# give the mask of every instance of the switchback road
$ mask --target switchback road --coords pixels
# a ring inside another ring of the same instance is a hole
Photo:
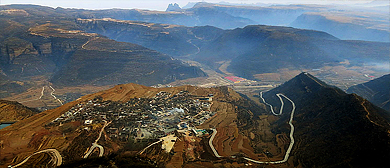
[[[282,100],[280,96],[278,95],[280,94],[276,94],[280,100],[282,104],[280,109],[279,114],[275,113],[273,109],[273,106],[265,101],[265,100],[262,95],[262,92],[260,92],[260,97],[264,103],[270,107],[272,113],[277,116],[277,115],[281,115],[283,111],[283,105],[284,105]]]
[[[293,135],[295,129],[292,123],[293,119],[293,116],[295,112],[295,103],[290,99],[286,96],[280,93],[276,94],[276,95],[279,99],[281,102],[281,108],[279,114],[276,114],[273,110],[273,109],[272,105],[268,104],[262,96],[262,92],[260,92],[260,96],[264,103],[272,108],[271,109],[271,110],[274,115],[281,115],[283,111],[284,105],[284,103],[281,97],[281,96],[291,102],[293,107],[291,113],[289,123],[291,129],[290,132],[290,143],[283,160],[277,161],[260,161],[254,160],[250,158],[244,157],[244,159],[245,159],[252,162],[262,164],[278,164],[286,162],[288,159],[294,144],[295,143]],[[221,157],[216,150],[213,145],[212,142],[214,140],[216,133],[217,135],[217,131],[216,129],[212,129],[213,131],[213,133],[209,141],[209,145],[211,148],[215,156],[219,158]]]
[[[103,146],[99,145],[98,142],[101,137],[102,133],[103,132],[105,127],[111,123],[113,121],[111,121],[107,123],[107,121],[104,121],[105,123],[102,128],[100,132],[98,137],[89,149],[87,153],[85,154],[83,158],[87,158],[93,151],[97,146],[99,149],[99,157],[102,157],[104,153],[104,149]]]
[[[58,151],[59,150],[53,149],[46,149],[38,152],[36,152],[25,159],[21,162],[13,166],[11,165],[10,167],[14,168],[18,167],[22,165],[26,162],[34,155],[41,153],[48,153],[52,158],[49,163],[52,163],[52,167],[60,166],[62,163],[62,157]]]
[[[279,96],[282,96],[291,102],[293,107],[291,113],[289,123],[291,129],[290,132],[290,143],[285,155],[284,159],[280,161],[272,161],[270,162],[258,161],[248,158],[244,157],[244,159],[255,163],[266,164],[277,164],[286,162],[288,159],[293,146],[295,141],[294,140],[293,136],[294,132],[294,127],[292,123],[295,110],[295,103],[290,99],[286,96],[280,93],[279,93],[277,94],[276,94],[279,98],[281,102],[281,106],[280,113],[278,114],[276,114],[273,112],[275,116],[276,115],[281,115],[283,110],[284,104],[284,103],[281,97]],[[270,106],[272,112],[272,105],[269,104],[265,102],[264,98],[262,96],[262,92],[260,92],[260,95],[263,100],[263,102]]]
[[[51,96],[56,100],[62,105],[63,105],[62,101],[60,99],[56,98],[55,94],[54,96],[55,89],[50,85],[49,87],[52,89]]]

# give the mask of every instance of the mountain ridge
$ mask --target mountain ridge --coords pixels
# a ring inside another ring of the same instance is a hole
[[[1,122],[10,121],[19,121],[27,118],[36,114],[40,112],[37,109],[29,108],[15,101],[0,100],[0,124]]]
[[[297,145],[293,149],[292,154],[300,159],[294,158],[294,162],[302,163],[304,167],[321,166],[329,167],[348,166],[369,166],[380,167],[386,165],[386,161],[381,160],[389,156],[381,155],[390,151],[390,144],[387,143],[390,138],[390,114],[355,94],[347,94],[338,88],[324,84],[314,77],[304,73],[301,74],[287,82],[272,90],[263,94],[266,99],[272,104],[277,104],[276,93],[282,93],[289,97],[296,104],[296,113],[294,117],[295,136],[297,139]],[[273,131],[278,132],[285,130],[286,124],[289,116],[286,114],[277,121],[273,127]],[[364,158],[382,158],[376,163],[365,162]],[[292,108],[288,104],[286,108]],[[331,151],[338,151],[336,153]]]
[[[168,12],[133,9],[116,9],[94,10],[55,8],[49,12],[57,17],[70,16],[76,18],[88,19],[97,18],[97,19],[108,18],[149,22],[164,24],[172,24],[188,26],[203,26],[210,25],[225,29],[232,29],[249,25],[257,24],[285,26],[290,25],[299,28],[313,29],[330,33],[344,40],[368,40],[388,42],[389,32],[386,25],[388,18],[385,12],[363,8],[352,10],[340,9],[330,5],[306,5],[302,4],[292,5],[275,5],[266,7],[254,6],[245,6],[227,5],[198,2],[194,7],[180,10],[180,12]],[[10,7],[21,9],[28,7],[33,7],[37,8],[37,6],[19,5],[10,5]],[[320,26],[317,25],[324,25],[325,22],[330,25]],[[29,11],[36,14],[39,12],[35,11]],[[329,15],[329,11],[334,12]],[[364,34],[358,33],[365,32]]]
[[[348,94],[349,93],[355,93],[363,97],[378,106],[388,111],[390,111],[390,90],[388,86],[390,85],[390,74],[388,74],[365,83],[353,86],[347,89]]]

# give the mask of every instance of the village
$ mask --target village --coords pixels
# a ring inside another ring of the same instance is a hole
[[[208,132],[195,127],[201,124],[214,115],[210,110],[211,102],[214,95],[211,94],[206,97],[200,97],[189,94],[187,91],[181,91],[174,95],[163,91],[158,93],[152,98],[134,98],[129,101],[124,103],[111,101],[104,101],[99,97],[89,101],[77,104],[59,117],[52,121],[48,126],[61,125],[68,122],[79,121],[83,123],[82,129],[89,131],[93,124],[103,123],[107,121],[111,122],[104,130],[110,138],[125,142],[132,138],[136,142],[148,142],[151,140],[167,137],[177,130],[181,132],[186,131],[192,132],[193,136],[209,136]]]

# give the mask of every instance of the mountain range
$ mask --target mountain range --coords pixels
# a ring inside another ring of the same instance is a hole
[[[183,79],[202,76],[206,75],[198,68],[187,65],[178,60],[173,59],[169,56],[135,44],[118,42],[97,34],[85,32],[79,29],[73,19],[66,15],[58,12],[53,8],[29,5],[17,5],[13,6],[1,6],[2,12],[0,16],[2,31],[0,35],[0,66],[2,78],[0,82],[2,90],[9,87],[8,93],[0,93],[6,97],[11,93],[19,93],[24,91],[32,85],[29,81],[34,77],[41,76],[58,85],[66,86],[90,84],[97,85],[102,85],[135,82],[150,85],[161,83],[168,83],[178,79]]]
[[[121,20],[127,20],[166,24],[170,24],[188,26],[204,26],[209,25],[224,29],[232,29],[249,25],[258,24],[265,25],[292,26],[296,28],[312,29],[320,31],[324,31],[344,40],[360,40],[389,42],[388,17],[388,11],[374,10],[370,8],[339,8],[329,5],[289,5],[255,6],[240,6],[217,4],[200,2],[189,8],[165,12],[159,11],[155,11],[132,9],[86,10],[70,9],[56,8],[57,12],[84,19],[98,19],[109,18]]]
[[[253,79],[255,74],[274,72],[278,69],[282,68],[297,69],[307,69],[320,68],[327,65],[334,66],[340,65],[340,62],[348,60],[351,66],[360,66],[366,63],[382,62],[387,60],[388,48],[389,43],[379,42],[353,41],[341,40],[327,33],[313,30],[297,29],[289,27],[255,25],[238,28],[231,30],[224,30],[209,26],[195,27],[188,27],[173,25],[155,24],[143,22],[125,21],[110,19],[78,19],[77,23],[88,32],[101,34],[116,40],[127,42],[136,43],[179,58],[189,58],[205,64],[217,70],[225,61],[231,61],[231,63],[227,68],[228,71],[236,75],[251,79]]]
[[[288,71],[306,71],[326,73],[320,77],[337,75],[336,68],[346,68],[347,77],[338,80],[352,80],[361,73],[383,73],[383,70],[366,69],[368,65],[380,64],[388,61],[389,42],[386,38],[389,33],[383,19],[389,17],[365,12],[358,13],[330,6],[312,5],[278,5],[266,7],[221,5],[201,2],[186,10],[172,4],[166,12],[131,9],[90,10],[55,8],[33,5],[12,5],[0,6],[0,90],[0,97],[8,97],[23,93],[24,99],[45,104],[50,101],[55,108],[41,112],[12,101],[0,100],[1,121],[19,121],[0,130],[0,168],[8,165],[32,167],[39,165],[50,167],[60,166],[64,167],[107,166],[115,167],[137,166],[154,167],[158,166],[175,167],[242,167],[251,165],[269,167],[386,167],[390,156],[390,142],[389,83],[389,75],[351,87],[346,92],[319,79],[311,74],[304,72],[283,83],[271,83],[274,88],[266,92],[255,91],[256,95],[244,95],[233,90],[242,81],[228,82],[223,77],[234,75],[258,81],[243,80],[242,86],[257,87],[263,90],[257,75],[275,73],[282,69]],[[223,81],[226,86],[205,88],[188,85],[173,87],[156,87],[176,81],[207,76],[206,72],[218,77],[213,82]],[[112,87],[109,89],[79,97],[85,87]],[[64,104],[52,85],[70,97]],[[339,10],[330,15],[326,10]],[[284,26],[256,25],[251,24],[268,24]]]
[[[332,35],[322,32],[298,29],[287,27],[278,27],[257,25],[255,26],[247,26],[243,28],[238,28],[228,32],[216,39],[214,43],[201,49],[201,51],[194,59],[204,63],[213,64],[215,68],[221,65],[217,63],[224,60],[231,60],[230,66],[227,67],[227,70],[237,75],[252,79],[255,74],[274,72],[277,69],[283,68],[294,69],[305,69],[320,68],[327,65],[331,66],[340,65],[340,63],[346,60],[350,60],[350,66],[360,66],[365,63],[374,62],[381,62],[389,60],[387,56],[389,43],[339,40]]]
[[[368,82],[356,85],[349,88],[348,88],[347,92],[350,93],[354,93],[359,95],[373,103],[379,107],[380,107],[390,112],[390,74],[383,76],[379,78],[374,79]]]
[[[1,7],[2,31],[0,36],[1,46],[0,66],[1,70],[1,96],[6,97],[24,92],[35,85],[31,78],[43,77],[47,81],[60,86],[91,85],[104,85],[133,82],[148,85],[152,85],[160,83],[169,83],[176,80],[207,76],[199,68],[188,66],[175,58],[194,60],[209,66],[219,72],[223,65],[230,74],[256,80],[259,74],[274,72],[280,69],[298,70],[302,71],[329,67],[346,66],[351,68],[364,66],[370,64],[382,63],[388,60],[388,42],[375,42],[342,40],[328,33],[319,31],[277,26],[253,25],[227,30],[211,26],[188,27],[180,25],[113,19],[127,16],[132,12],[147,12],[140,15],[134,15],[139,21],[143,17],[164,17],[168,15],[173,18],[186,12],[164,12],[132,10],[98,10],[94,11],[86,10],[54,8],[30,5],[10,5]],[[222,8],[228,11],[226,6],[200,3],[193,8],[205,8],[215,10]],[[242,7],[232,6],[231,9],[241,8],[240,10],[252,9],[252,7]],[[153,61],[153,66],[147,66]],[[274,7],[284,9],[287,7]],[[97,70],[91,69],[98,66]],[[158,61],[154,62],[155,57]]]

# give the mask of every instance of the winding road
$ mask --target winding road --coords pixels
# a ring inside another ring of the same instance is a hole
[[[44,93],[45,87],[42,87],[42,89],[41,94],[39,98],[25,101],[21,101],[20,103],[23,103],[32,101],[39,100],[43,97]]]
[[[62,105],[63,105],[62,101],[60,99],[56,98],[55,94],[54,96],[55,89],[50,85],[49,87],[52,89],[51,96],[56,100]]]
[[[270,107],[272,113],[277,116],[282,114],[283,110],[284,104],[281,97],[279,96],[283,94],[278,93],[280,94],[276,94],[276,95],[279,99],[281,102],[281,107],[279,113],[280,114],[275,113],[273,109],[273,106],[265,101],[265,100],[262,95],[262,92],[260,92],[260,97],[263,101],[264,103]],[[285,97],[287,96],[282,95]]]
[[[160,140],[153,143],[146,147],[140,152],[138,153],[141,154],[145,151],[145,150],[154,145],[158,143],[163,141],[163,139],[160,139]]]
[[[193,39],[188,39],[187,42],[188,43],[192,45],[196,48],[197,48],[197,51],[194,53],[185,55],[184,57],[190,57],[191,55],[195,55],[199,53],[201,51],[199,47],[193,43],[192,42]],[[202,39],[198,37],[190,31],[190,34],[195,35],[193,36],[197,39]]]
[[[254,160],[250,158],[244,157],[244,159],[255,163],[264,164],[278,164],[286,162],[288,159],[292,149],[295,142],[293,135],[295,129],[292,123],[295,110],[295,103],[290,99],[286,96],[281,93],[276,94],[276,95],[279,99],[281,102],[281,106],[279,114],[275,113],[273,110],[273,109],[272,105],[268,104],[262,96],[262,92],[260,92],[260,96],[264,103],[269,106],[271,107],[271,112],[275,115],[281,115],[283,111],[284,103],[281,97],[282,96],[283,97],[292,103],[293,108],[292,109],[290,118],[289,123],[291,129],[290,132],[290,143],[283,160],[277,161],[260,161]],[[213,131],[213,133],[209,141],[209,145],[211,148],[213,152],[216,157],[220,158],[223,156],[220,156],[214,147],[212,143],[213,139],[214,140],[216,133],[217,135],[217,131],[216,129],[212,129]]]
[[[37,100],[41,100],[44,95],[45,87],[44,85],[42,88],[41,94],[39,98],[25,101],[21,101],[20,103],[30,102],[33,101]],[[52,92],[50,94],[52,97],[62,105],[63,105],[63,102],[58,98],[54,95],[55,90],[50,84],[49,86],[52,90]]]
[[[213,152],[216,157],[220,158],[223,156],[220,156],[214,147],[212,143],[213,139],[214,140],[216,133],[217,135],[217,130],[213,128],[212,127],[213,133],[209,141],[209,145],[211,148]]]
[[[41,99],[43,97],[44,93],[45,87],[43,87],[41,92],[41,96],[38,98]]]
[[[290,99],[286,96],[280,93],[276,94],[280,100],[281,102],[281,107],[280,112],[279,114],[275,114],[272,109],[272,105],[269,104],[265,102],[265,100],[262,96],[262,92],[260,92],[260,96],[264,103],[270,106],[272,111],[274,115],[281,115],[283,110],[284,104],[284,103],[281,97],[279,96],[282,96],[291,102],[293,107],[292,109],[290,118],[289,123],[291,129],[290,132],[290,143],[285,155],[284,159],[279,161],[263,162],[265,161],[258,161],[248,158],[244,157],[244,159],[255,163],[270,164],[277,164],[286,162],[288,159],[291,151],[293,147],[295,141],[294,140],[293,133],[294,135],[294,129],[295,129],[292,123],[295,110],[295,103]]]
[[[104,120],[105,123],[102,128],[100,132],[98,137],[89,149],[87,153],[83,156],[83,158],[87,158],[93,151],[96,147],[99,148],[99,157],[102,157],[104,153],[104,149],[103,146],[102,146],[97,143],[101,137],[102,133],[103,132],[105,127],[111,123],[113,121],[111,121],[107,123],[108,122]]]
[[[92,145],[89,149],[87,153],[85,154],[83,158],[86,159],[84,158],[88,158],[88,157],[93,151],[96,147],[99,148],[99,157],[102,157],[104,153],[104,148],[100,145],[96,143],[92,143]]]
[[[48,153],[52,158],[49,163],[52,163],[52,167],[60,166],[62,163],[62,157],[59,152],[58,150],[54,149],[47,149],[37,152],[35,152],[35,153],[29,156],[21,162],[13,166],[11,164],[10,167],[14,168],[18,167],[22,165],[26,162],[34,155],[41,153]]]
[[[80,47],[83,49],[85,49],[85,46],[91,41],[98,39],[100,37],[96,37],[94,38],[89,40]]]

